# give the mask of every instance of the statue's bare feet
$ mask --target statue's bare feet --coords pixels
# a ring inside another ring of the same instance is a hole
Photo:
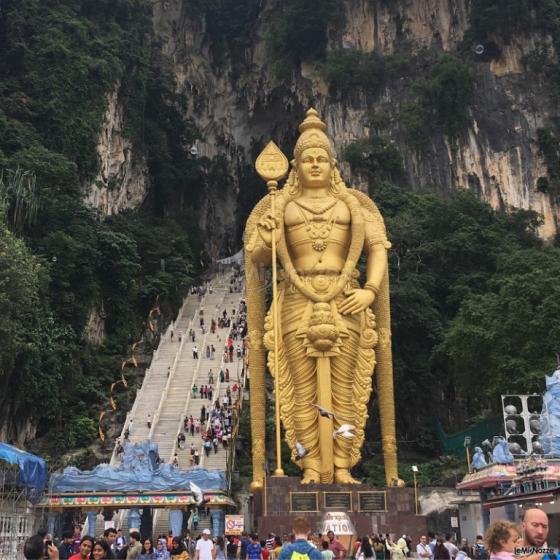
[[[301,479],[301,483],[303,484],[318,483],[320,480],[320,474],[316,471],[312,469],[308,468],[304,469],[303,478]]]
[[[344,484],[360,484],[360,481],[352,477],[348,469],[337,468],[335,469],[334,478],[335,483]]]

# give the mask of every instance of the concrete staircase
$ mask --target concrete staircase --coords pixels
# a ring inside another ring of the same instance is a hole
[[[192,414],[193,418],[200,418],[202,404],[211,411],[213,401],[226,395],[227,385],[233,386],[237,379],[237,375],[241,376],[242,361],[234,357],[233,363],[224,363],[223,353],[230,328],[216,328],[216,333],[211,333],[209,329],[212,317],[217,321],[225,309],[231,318],[233,309],[237,312],[241,295],[237,293],[229,293],[229,276],[221,283],[213,282],[213,294],[208,294],[204,303],[204,317],[208,330],[203,337],[199,327],[195,328],[199,353],[199,358],[195,365],[192,359],[192,343],[189,342],[189,352],[186,357],[182,356],[178,362],[174,386],[178,392],[170,391],[164,406],[165,412],[161,417],[153,437],[160,445],[160,454],[163,460],[172,461],[176,452],[178,456],[179,468],[186,470],[192,468],[190,461],[190,446],[193,441],[200,454],[200,467],[226,471],[227,451],[220,443],[218,454],[213,451],[206,459],[201,434],[195,432],[194,437],[185,431],[186,439],[184,449],[179,449],[177,445],[177,436],[183,428],[184,420]],[[154,535],[167,534],[168,528],[168,510],[162,509],[156,512],[154,518]],[[192,389],[195,383],[199,389],[203,385],[208,385],[209,370],[212,369],[214,379],[212,400],[200,398],[200,390],[194,399]],[[230,372],[230,383],[220,383],[219,371],[227,367]],[[201,515],[197,531],[210,527],[210,519]],[[216,350],[214,357],[206,358],[206,346],[213,345]],[[204,432],[209,424],[205,423],[200,427]],[[163,448],[166,454],[162,453]]]
[[[129,441],[138,442],[148,439],[158,443],[160,458],[166,462],[172,462],[175,452],[178,452],[179,466],[182,470],[191,468],[189,457],[191,440],[199,448],[201,460],[200,466],[212,469],[226,470],[226,450],[221,447],[216,455],[212,449],[211,456],[206,460],[200,432],[193,437],[185,431],[186,441],[184,451],[177,448],[177,436],[183,428],[184,418],[192,414],[194,418],[200,417],[200,409],[203,403],[210,410],[215,399],[224,396],[228,383],[219,384],[219,371],[222,366],[230,369],[230,386],[241,376],[242,361],[234,357],[234,363],[223,364],[223,353],[229,328],[217,328],[215,333],[210,332],[211,319],[217,320],[225,309],[231,318],[233,308],[237,312],[241,293],[230,293],[230,271],[213,278],[210,283],[212,294],[208,289],[204,297],[188,294],[175,322],[170,325],[162,336],[132,407],[123,426],[120,440],[124,443],[124,433],[132,420]],[[192,385],[208,385],[209,368],[214,372],[214,392],[212,400],[192,397]],[[154,509],[153,535],[168,534],[168,511],[164,509]],[[114,524],[126,534],[128,530],[128,510],[119,510]],[[210,527],[210,518],[201,514],[197,531]],[[94,535],[101,535],[104,528],[103,518],[99,514]],[[206,358],[205,347],[213,344],[216,350],[214,358]],[[110,462],[113,467],[121,463],[115,449]],[[206,332],[203,336],[200,326],[200,317],[204,317]],[[194,344],[198,347],[198,359],[193,358],[192,348]],[[195,331],[195,343],[187,335],[192,327]],[[82,534],[89,534],[90,530],[86,523]],[[151,428],[146,422],[151,414]]]

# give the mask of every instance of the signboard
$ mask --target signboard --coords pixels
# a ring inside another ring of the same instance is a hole
[[[324,492],[324,505],[325,509],[335,509],[341,511],[352,511],[352,496],[351,492]]]
[[[326,512],[319,526],[319,533],[325,534],[329,531],[333,531],[338,536],[353,535],[357,534],[352,522],[346,512]]]
[[[459,528],[458,517],[455,516],[451,516],[450,519],[450,524],[452,528]]]
[[[358,492],[359,506],[359,512],[382,512],[387,510],[386,503],[386,491],[372,491],[370,492]]]
[[[225,535],[240,535],[244,530],[244,515],[225,515]]]
[[[291,492],[290,495],[290,508],[291,512],[318,512],[318,497],[316,492]]]

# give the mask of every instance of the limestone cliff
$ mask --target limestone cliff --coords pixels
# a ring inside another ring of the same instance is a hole
[[[213,47],[216,39],[208,30],[208,23],[187,0],[166,0],[154,4],[154,26],[165,52],[172,58],[179,87],[189,98],[189,113],[201,131],[202,139],[198,146],[201,155],[211,157],[225,154],[234,183],[239,183],[239,170],[254,160],[256,150],[271,136],[286,149],[292,144],[297,124],[308,106],[315,106],[325,119],[339,155],[346,144],[372,133],[371,113],[384,114],[387,124],[379,133],[399,146],[403,159],[409,188],[448,192],[455,188],[471,188],[498,209],[517,208],[534,209],[545,218],[540,235],[549,239],[557,233],[560,210],[552,194],[537,190],[536,181],[548,173],[536,142],[537,130],[545,125],[555,109],[540,84],[527,78],[522,57],[535,48],[534,37],[520,37],[503,47],[501,56],[491,61],[474,60],[476,75],[474,101],[469,105],[468,123],[457,139],[450,139],[442,133],[431,136],[422,152],[410,144],[403,133],[398,109],[414,76],[403,75],[385,85],[381,94],[373,96],[366,90],[353,91],[350,97],[333,96],[312,62],[303,62],[293,70],[291,78],[279,81],[273,74],[264,43],[267,16],[278,7],[278,1],[256,2],[257,13],[250,35],[252,40],[235,63],[230,52],[217,64]],[[346,21],[341,28],[329,30],[328,50],[351,49],[388,55],[406,48],[412,54],[425,51],[455,51],[463,41],[470,24],[470,2],[466,0],[400,0],[393,2],[362,0],[345,0]]]
[[[147,166],[143,154],[135,152],[132,143],[124,134],[124,108],[119,99],[119,84],[116,84],[114,90],[107,95],[107,108],[97,143],[97,151],[99,162],[99,170],[97,176],[86,190],[86,202],[91,206],[97,209],[102,216],[107,216],[118,213],[127,209],[136,209],[141,205],[147,194],[149,187],[149,178]]]

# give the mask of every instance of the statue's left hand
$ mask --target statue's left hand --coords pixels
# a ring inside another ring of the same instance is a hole
[[[344,302],[340,305],[339,312],[345,315],[358,313],[362,311],[372,304],[375,298],[375,294],[371,290],[361,289],[351,289],[344,292],[347,297]]]

